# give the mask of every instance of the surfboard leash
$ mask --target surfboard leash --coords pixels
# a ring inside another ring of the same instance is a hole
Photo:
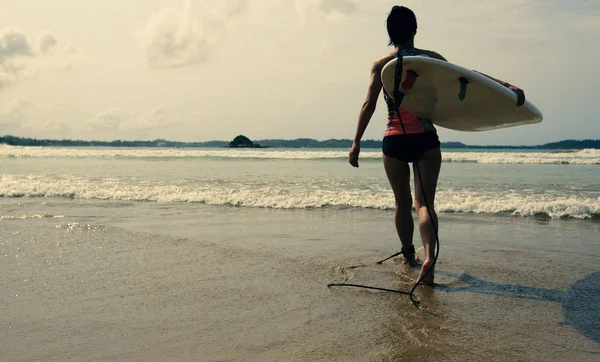
[[[440,245],[438,232],[429,203],[427,199],[419,165],[418,159],[413,164],[413,166],[416,170],[423,195],[423,199],[436,236],[436,250],[433,263],[429,268],[416,282],[410,292],[409,296],[414,305],[418,308],[419,301],[414,299],[414,293],[416,289],[421,283],[423,280],[435,267],[439,253]],[[400,92],[400,86],[402,78],[403,66],[403,56],[401,51],[397,50],[396,53],[397,61],[395,69],[393,99],[394,107],[401,125],[404,134],[406,135],[406,131],[402,119],[400,112],[400,106],[403,100],[404,94]]]
[[[407,294],[414,306],[418,308],[420,302],[414,298],[414,292],[424,279],[435,266],[438,258],[440,246],[438,231],[427,199],[425,195],[425,190],[418,162],[418,160],[412,163],[416,169],[420,185],[423,192],[423,199],[434,229],[436,240],[436,252],[434,258],[433,263],[429,268],[416,282],[410,292],[401,291],[384,288],[373,287],[364,285],[341,283],[329,283],[327,287],[338,286],[352,287],[392,292],[402,294]],[[395,69],[394,81],[393,98],[394,108],[396,112],[404,134],[406,134],[406,132],[400,112],[400,106],[403,100],[404,94],[400,92],[400,87],[402,78],[403,66],[403,55],[398,49],[396,52],[397,61]],[[376,264],[380,264],[403,253],[400,251],[384,259],[377,262]]]

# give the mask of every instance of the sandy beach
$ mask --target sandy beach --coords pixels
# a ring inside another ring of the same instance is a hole
[[[190,204],[167,204],[55,199],[8,199],[2,201],[0,327],[3,331],[0,347],[5,361],[59,360],[64,361],[313,361],[405,361],[418,360],[453,361],[596,361],[600,355],[599,317],[600,273],[598,269],[600,224],[594,221],[554,220],[476,215],[445,214],[441,216],[441,251],[434,289],[422,287],[415,292],[421,307],[417,310],[405,295],[351,288],[328,288],[327,283],[343,281],[405,291],[409,290],[418,271],[391,261],[379,266],[373,265],[342,272],[344,266],[370,264],[397,251],[390,211],[350,209],[284,210],[235,208]]]

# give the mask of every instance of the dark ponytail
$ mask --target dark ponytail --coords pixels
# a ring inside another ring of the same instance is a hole
[[[394,6],[387,18],[387,29],[390,40],[388,45],[401,45],[412,39],[417,28],[417,22],[415,14],[409,9],[403,6]]]

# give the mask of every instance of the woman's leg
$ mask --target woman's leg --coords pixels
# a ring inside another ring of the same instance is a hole
[[[442,158],[440,149],[436,148],[426,152],[418,161],[418,169],[414,166],[415,197],[414,204],[419,222],[419,228],[425,251],[425,259],[422,268],[420,278],[432,267],[435,256],[436,238],[434,227],[438,229],[438,221],[434,206],[435,202],[435,196]],[[426,276],[422,283],[433,285],[434,281],[434,270],[432,269]],[[418,170],[420,170],[420,174],[423,187],[421,187]]]
[[[412,237],[413,239],[414,225],[412,215],[412,197],[410,187],[410,169],[407,163],[399,160],[395,158],[384,155],[383,158],[384,167],[395,197],[395,226],[403,248],[404,249],[410,248],[413,244]],[[410,257],[405,261],[410,265],[415,265],[414,254]]]

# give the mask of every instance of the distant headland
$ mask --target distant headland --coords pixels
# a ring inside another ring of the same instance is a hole
[[[279,139],[266,139],[253,142],[245,136],[240,135],[229,141],[181,142],[159,139],[151,141],[129,141],[123,140],[105,141],[63,140],[41,139],[25,138],[7,135],[0,138],[0,144],[19,146],[73,147],[137,147],[152,148],[156,147],[163,148],[350,148],[353,140],[345,139],[330,139],[321,141],[309,138],[300,138],[291,140]],[[584,140],[565,140],[538,145],[529,146],[501,145],[469,145],[459,142],[442,142],[442,148],[449,149],[497,149],[564,150],[600,149],[600,139],[588,139]],[[364,140],[360,143],[362,148],[381,148],[382,140]]]
[[[267,148],[270,146],[261,146],[260,144],[252,142],[250,139],[245,136],[241,135],[235,137],[228,145],[229,148]]]

